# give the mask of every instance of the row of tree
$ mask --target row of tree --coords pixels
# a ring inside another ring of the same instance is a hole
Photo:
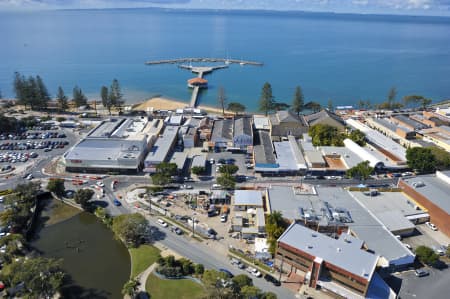
[[[36,196],[40,187],[39,183],[30,182],[30,183],[17,186],[10,195],[5,196],[4,205],[10,207],[0,213],[0,218],[1,226],[10,228],[11,233],[5,236],[0,239],[0,247],[5,250],[1,254],[3,268],[0,272],[0,279],[8,288],[15,289],[14,297],[29,298],[51,298],[56,294],[63,284],[66,275],[62,269],[62,261],[58,260],[41,257],[33,257],[30,253],[29,247],[24,236],[33,216],[36,204]]]
[[[348,138],[363,147],[366,143],[365,138],[365,134],[359,130],[353,130],[348,133],[339,131],[337,127],[325,124],[316,124],[318,125],[311,126],[308,131],[309,136],[311,136],[313,145],[318,146],[343,146],[344,139]]]
[[[32,110],[43,110],[47,108],[51,97],[42,79],[39,75],[26,77],[18,72],[16,72],[14,76],[14,89],[18,103]],[[117,79],[113,79],[112,83],[109,89],[105,86],[101,87],[100,95],[101,97],[103,106],[107,109],[110,114],[113,107],[116,107],[120,109],[123,104],[123,95],[119,83]],[[72,91],[72,101],[76,107],[88,106],[88,99],[80,87],[75,86]],[[69,99],[60,85],[57,91],[56,98],[57,104],[60,111],[66,111],[69,107]]]
[[[259,102],[259,110],[267,115],[269,112],[274,111],[285,110],[290,108],[293,111],[298,114],[304,110],[310,110],[314,112],[320,111],[322,107],[319,103],[312,101],[304,104],[304,98],[302,90],[300,86],[296,87],[293,99],[291,105],[281,102],[276,101],[274,96],[273,96],[271,84],[267,82],[262,87],[261,95]],[[222,113],[225,114],[225,109],[227,106],[227,110],[231,111],[237,114],[242,113],[246,110],[246,107],[242,104],[238,102],[231,102],[227,105],[227,98],[223,87],[219,87],[217,100],[220,108],[222,109]],[[331,111],[332,108],[332,103],[330,99],[328,106]]]
[[[387,96],[386,101],[379,104],[372,104],[370,100],[362,100],[362,99],[358,101],[358,107],[361,109],[372,109],[372,108],[393,110],[398,109],[405,107],[420,107],[424,109],[432,103],[432,99],[430,99],[420,95],[407,95],[403,97],[401,101],[397,101],[397,89],[393,86],[389,91]]]

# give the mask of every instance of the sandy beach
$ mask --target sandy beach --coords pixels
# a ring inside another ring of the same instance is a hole
[[[173,110],[185,108],[189,106],[188,103],[172,99],[165,98],[161,97],[156,97],[148,100],[144,102],[137,104],[133,108],[133,110],[142,110],[146,111],[147,109],[152,107],[156,110]],[[198,108],[204,110],[208,112],[217,113],[222,113],[221,109],[214,107],[199,105]],[[234,112],[225,110],[225,113],[229,114]]]

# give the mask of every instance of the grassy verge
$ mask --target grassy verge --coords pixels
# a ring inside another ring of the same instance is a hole
[[[49,218],[45,223],[45,225],[52,225],[61,222],[70,218],[80,213],[81,212],[80,210],[62,202],[58,200],[57,200],[52,199],[50,203],[49,212]]]
[[[262,270],[265,272],[270,273],[274,270],[273,269],[261,262],[257,260],[254,260],[241,253],[238,251],[231,249],[229,249],[229,255],[233,257],[238,257],[242,261],[248,265],[253,266]]]
[[[149,245],[142,245],[137,248],[130,248],[129,251],[130,252],[132,265],[131,276],[133,278],[135,277],[146,269],[151,265],[156,262],[158,257],[160,253],[159,249],[153,246]]]
[[[171,280],[167,279],[161,279],[156,276],[152,274],[148,277],[146,284],[146,290],[150,295],[152,299],[165,299],[169,298],[186,299],[191,299],[202,298],[204,295],[204,288],[199,284],[191,280],[187,279],[177,279]]]

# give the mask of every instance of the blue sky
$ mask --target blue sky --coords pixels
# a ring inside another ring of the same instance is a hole
[[[0,10],[54,9],[67,8],[119,8],[142,7],[153,7],[211,9],[253,9],[286,10],[291,11],[295,10],[349,13],[360,13],[364,14],[375,13],[397,14],[420,15],[433,15],[450,16],[450,0],[0,0]]]

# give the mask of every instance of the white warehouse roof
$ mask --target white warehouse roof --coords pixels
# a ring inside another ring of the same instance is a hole
[[[345,139],[344,142],[345,147],[346,147],[361,158],[364,161],[369,161],[371,167],[373,167],[380,168],[384,166],[384,163],[373,155],[368,151],[360,146],[350,139]]]

